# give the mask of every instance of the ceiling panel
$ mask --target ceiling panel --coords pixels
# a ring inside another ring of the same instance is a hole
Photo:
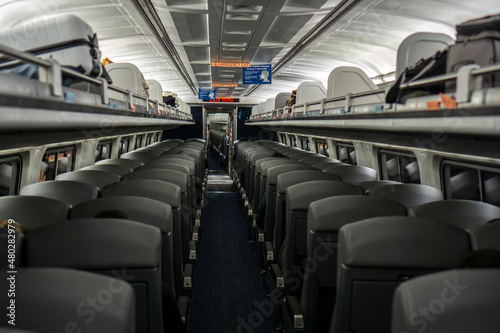
[[[177,30],[179,36],[182,42],[205,42],[208,40],[207,21],[207,14],[202,14],[188,13],[176,12],[172,17]]]

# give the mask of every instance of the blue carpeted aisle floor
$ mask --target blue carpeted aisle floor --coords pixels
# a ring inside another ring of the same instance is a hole
[[[269,314],[266,306],[263,310],[259,310],[262,303],[269,305],[269,298],[264,287],[263,278],[258,269],[256,258],[247,237],[247,226],[237,200],[236,194],[232,192],[207,192],[205,198],[205,207],[202,214],[201,235],[197,250],[198,254],[196,262],[188,323],[189,332],[196,333],[202,333],[213,332],[217,333],[250,332],[275,332],[277,327],[276,314]]]

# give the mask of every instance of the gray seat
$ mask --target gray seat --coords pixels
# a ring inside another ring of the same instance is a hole
[[[78,169],[81,170],[93,170],[104,171],[115,174],[121,176],[122,176],[126,175],[130,173],[135,169],[128,167],[124,166],[115,164],[97,164]]]
[[[115,174],[103,171],[93,170],[83,170],[79,171],[76,171],[64,173],[56,176],[56,181],[63,180],[69,180],[82,182],[94,185],[100,188],[113,183],[120,181],[121,177]]]
[[[246,188],[247,192],[247,196],[250,198],[254,197],[255,182],[254,181],[255,177],[256,163],[257,160],[267,157],[270,157],[275,151],[270,150],[268,151],[257,151],[253,153],[249,153],[248,158],[249,156],[249,161],[247,167],[247,179],[245,183],[249,185]]]
[[[149,179],[137,179],[124,181],[104,187],[102,191],[102,197],[131,196],[139,196],[159,201],[170,205],[172,209],[173,223],[174,259],[175,271],[174,269],[175,279],[176,295],[182,294],[182,287],[184,264],[182,228],[181,207],[181,191],[179,186],[159,180]]]
[[[440,190],[427,185],[413,184],[386,184],[372,188],[366,192],[368,195],[382,197],[387,199],[396,201],[404,205],[407,209],[412,207],[430,202],[442,200],[444,199],[443,194]]]
[[[49,198],[34,196],[5,196],[0,198],[0,220],[5,220],[12,219],[21,224],[26,233],[28,234],[34,230],[48,225],[54,223],[64,221],[67,219],[71,205],[65,202]]]
[[[38,229],[31,234],[27,249],[28,265],[32,267],[54,267],[73,268],[96,272],[112,276],[120,273],[119,278],[123,279],[131,284],[135,290],[136,310],[136,332],[162,332],[161,277],[161,233],[159,228],[133,221],[117,219],[79,219],[54,224]],[[84,300],[89,294],[79,300]]]
[[[204,161],[205,160],[201,158],[201,153],[198,149],[182,148],[177,147],[173,149],[166,152],[159,157],[159,158],[163,158],[165,156],[177,156],[183,158],[187,158],[192,159],[195,164],[195,168],[196,176],[200,178],[201,180],[202,176],[202,160]]]
[[[75,181],[68,181],[48,181],[31,184],[23,187],[20,192],[20,195],[39,196],[58,200],[66,202],[72,205],[75,205],[81,202],[97,198],[100,189],[96,186],[91,184]]]
[[[413,207],[408,210],[408,215],[411,216],[432,219],[440,222],[454,225],[464,229],[470,228],[484,224],[493,219],[500,218],[500,208],[480,201],[456,200],[444,200],[440,201],[432,202]]]
[[[331,181],[340,181],[340,177],[315,170],[303,170],[299,171],[292,171],[284,173],[280,173],[277,177],[276,185],[275,212],[274,216],[275,218],[272,231],[273,243],[273,248],[276,253],[280,251],[285,235],[285,227],[287,210],[286,209],[286,190],[291,186],[302,183],[316,180]],[[268,171],[272,178],[271,173],[275,170]],[[351,194],[360,194],[358,192]]]
[[[95,165],[119,165],[134,169],[143,165],[145,163],[137,160],[125,159],[117,158],[115,159],[109,159],[101,160],[95,163]]]
[[[73,331],[104,333],[110,332],[123,333],[135,333],[135,300],[134,291],[130,284],[115,278],[93,273],[71,269],[53,268],[24,268],[18,270],[16,276],[15,317],[15,326],[0,328],[1,332],[21,333],[38,332],[58,332],[69,329]],[[0,281],[1,290],[8,290],[8,282],[5,278]],[[87,299],[94,300],[94,304],[88,303]]]
[[[334,166],[334,167],[323,170],[324,172],[336,175],[341,177],[342,181],[352,183],[354,184],[366,181],[370,181],[377,180],[377,171],[369,167],[354,165],[349,166],[347,165]]]
[[[328,330],[335,301],[337,274],[337,248],[339,243],[337,239],[339,230],[344,225],[372,217],[393,216],[406,216],[406,210],[404,206],[396,202],[382,198],[359,195],[345,195],[322,199],[311,203],[308,210],[307,223],[307,253],[308,259],[302,267],[313,264],[315,269],[305,269],[300,305],[306,319],[306,329],[312,331],[315,326],[318,332],[323,332]],[[288,303],[298,303],[293,297]]]
[[[500,235],[500,220],[494,220],[487,223],[471,228],[467,230],[471,236],[471,242],[473,250],[480,249],[491,249],[495,250],[500,251],[500,241],[499,243]]]
[[[286,221],[284,245],[284,260],[281,266],[283,270],[289,274],[285,278],[286,285],[290,286],[292,279],[301,284],[296,289],[295,295],[300,302],[300,292],[302,281],[298,275],[291,270],[293,266],[300,267],[307,255],[307,221],[308,207],[312,202],[329,197],[344,195],[363,195],[364,191],[362,188],[352,184],[337,181],[325,180],[316,180],[304,182],[290,186],[286,190]]]
[[[171,206],[162,202],[148,198],[136,196],[121,196],[119,197],[108,197],[87,201],[79,204],[73,207],[70,213],[70,219],[93,218],[101,211],[112,210],[117,210],[126,213],[131,220],[147,224],[159,228],[162,236],[162,278],[172,295],[176,296],[175,285],[175,279],[173,227],[173,215]]]
[[[406,217],[384,217],[368,219],[357,223],[346,225],[340,229],[337,271],[337,294],[334,315],[330,331],[339,333],[358,332],[389,332],[391,323],[391,307],[394,291],[399,283],[414,277],[446,269],[457,267],[462,257],[470,251],[470,243],[468,235],[463,229],[431,220]]]
[[[287,155],[291,160],[296,160],[298,161],[302,159],[313,157],[320,157],[323,155],[315,154],[317,153],[302,151],[302,150],[297,152],[293,152]]]
[[[256,209],[258,207],[260,203],[259,199],[260,195],[260,181],[262,170],[262,166],[264,162],[273,161],[279,161],[284,159],[280,157],[265,157],[260,159],[256,160],[255,165],[254,179],[253,180],[254,183],[253,188],[254,186],[253,196],[251,199]]]
[[[500,304],[499,291],[500,269],[465,269],[463,270],[451,270],[427,275],[409,280],[400,284],[395,293],[393,303],[391,333],[405,332],[412,333],[422,332],[431,333],[458,333],[473,332],[492,333],[497,332],[500,325]]]
[[[323,162],[312,165],[315,168],[320,170],[324,170],[341,165],[350,165],[339,162],[333,162],[329,161],[331,162]]]
[[[151,152],[132,151],[132,152],[125,153],[120,156],[121,159],[125,159],[136,160],[141,162],[146,163],[152,160],[158,156],[158,154]]]

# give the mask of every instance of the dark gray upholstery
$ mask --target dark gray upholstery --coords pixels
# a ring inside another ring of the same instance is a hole
[[[404,205],[407,209],[412,207],[430,202],[442,200],[444,199],[443,194],[440,190],[430,186],[417,184],[387,184],[375,187],[367,191],[367,195],[377,196],[396,201]]]
[[[97,164],[78,169],[81,170],[93,170],[104,171],[122,176],[126,175],[132,172],[135,169],[128,167],[124,166],[115,164]]]
[[[125,153],[120,156],[121,159],[128,159],[140,161],[144,163],[146,163],[152,160],[158,156],[157,154],[152,152],[147,152],[133,151],[131,152]]]
[[[406,216],[406,210],[404,206],[396,202],[382,198],[359,195],[346,195],[321,199],[310,204],[307,219],[308,228],[307,253],[309,260],[314,260],[317,264],[315,270],[306,270],[300,303],[306,317],[306,327],[311,328],[316,326],[325,332],[330,324],[331,316],[335,299],[335,292],[337,276],[337,248],[338,244],[337,237],[340,228],[344,225],[372,217],[393,216]],[[322,310],[316,313],[316,306]]]
[[[320,163],[339,163],[341,162],[337,159],[332,158],[324,156],[314,156],[310,157],[307,157],[299,160],[299,162],[309,165],[313,166]]]
[[[471,242],[473,250],[480,249],[491,249],[495,250],[500,251],[500,220],[493,220],[486,224],[481,225],[471,228],[467,230],[471,236]]]
[[[400,184],[400,182],[389,180],[375,180],[371,181],[366,181],[355,184],[357,185],[364,188],[366,192],[367,191],[376,187],[391,184]]]
[[[287,282],[295,278],[300,278],[300,284],[293,293],[300,299],[301,278],[291,270],[292,266],[300,266],[307,254],[307,215],[309,205],[313,202],[324,198],[342,195],[363,195],[363,189],[353,184],[329,180],[315,180],[293,185],[287,188],[286,193],[286,226],[284,231],[287,237],[283,240],[285,247],[284,254],[283,271],[290,273],[285,277]],[[290,282],[286,284],[290,287]]]
[[[5,196],[0,198],[0,220],[5,220],[12,219],[21,224],[27,234],[38,228],[54,223],[64,221],[67,219],[71,205],[65,202],[49,198],[34,196]]]
[[[396,290],[392,304],[392,322],[391,333],[397,333],[405,332],[412,333],[460,333],[470,332],[497,333],[500,326],[500,300],[499,293],[500,269],[466,269],[462,270],[452,270],[430,274],[401,283]]]
[[[145,164],[142,162],[137,160],[125,159],[117,158],[115,159],[109,159],[101,160],[95,163],[95,165],[109,165],[107,164],[114,165],[119,165],[127,167],[134,169]]]
[[[394,291],[399,283],[410,278],[439,270],[457,267],[461,258],[471,249],[467,233],[463,229],[430,220],[407,217],[392,217],[373,218],[343,226],[340,230],[337,271],[337,294],[334,315],[330,331],[339,333],[358,332],[386,332],[390,331],[391,305]]]
[[[196,173],[196,167],[195,162],[189,159],[180,157],[180,155],[175,155],[171,156],[165,156],[161,158],[156,159],[148,163],[147,165],[151,165],[169,163],[173,163],[182,165],[187,166],[190,170],[190,171],[194,176]]]
[[[155,179],[160,180],[178,185],[180,188],[182,193],[187,193],[188,180],[188,176],[184,173],[178,171],[159,168],[155,168],[157,169],[139,170],[135,171],[123,177],[124,181],[136,179]]]
[[[412,216],[432,219],[437,221],[454,225],[466,229],[474,227],[486,223],[491,220],[496,218],[500,218],[500,208],[480,201],[458,200],[445,200],[441,201],[432,202],[413,207],[408,210],[408,215]]]
[[[40,196],[43,197],[50,198],[66,202],[72,205],[75,205],[81,202],[97,198],[100,189],[96,186],[91,184],[80,182],[66,180],[68,181],[48,181],[31,184],[23,187],[20,192],[20,195]]]
[[[317,169],[322,170],[328,169],[334,167],[341,165],[349,165],[347,164],[346,164],[338,162],[322,162],[312,165],[312,166]]]
[[[106,197],[138,196],[155,200],[165,203],[171,206],[172,210],[173,222],[174,261],[175,271],[174,269],[176,294],[179,295],[182,289],[183,269],[184,256],[183,253],[183,240],[181,210],[181,192],[180,187],[174,184],[159,180],[147,179],[137,179],[124,181],[104,187],[101,196]]]
[[[293,152],[287,155],[290,159],[295,160],[299,160],[311,157],[316,157],[321,156],[321,155],[311,152],[301,151],[303,150],[297,152]]]
[[[137,332],[162,332],[161,281],[161,233],[159,228],[133,221],[114,219],[78,219],[55,224],[36,230],[31,234],[27,248],[29,266],[46,267],[68,267],[93,271],[108,275],[122,274],[119,276],[133,285],[136,295],[136,324]]]
[[[135,333],[135,298],[134,291],[130,284],[115,278],[93,273],[70,269],[54,268],[24,268],[17,271],[16,278],[16,294],[15,298],[16,310],[15,327],[0,328],[1,332],[21,333],[38,332],[66,332],[73,331],[104,333],[112,332],[119,333]],[[0,283],[1,290],[8,290],[7,280],[3,278]],[[88,299],[94,299],[94,305],[87,302]]]
[[[293,171],[282,173],[277,176],[275,207],[275,221],[273,227],[273,247],[276,253],[278,252],[282,245],[285,234],[285,229],[287,209],[286,208],[286,190],[291,186],[298,184],[315,180],[332,181],[340,181],[340,178],[334,175],[327,174],[317,170],[301,170],[299,171]],[[348,193],[351,194],[358,194],[359,192],[354,193]]]
[[[67,172],[56,176],[56,181],[63,180],[69,180],[82,182],[94,185],[100,188],[113,183],[120,181],[121,177],[115,174],[103,171],[91,170],[82,170],[80,171]]]
[[[354,183],[354,184],[366,181],[371,181],[377,179],[377,174],[376,170],[368,167],[355,165],[341,165],[330,168],[322,170],[326,173],[334,174],[342,178],[342,181],[347,182]]]
[[[246,176],[247,178],[245,182],[247,185],[246,189],[247,191],[247,195],[250,199],[254,197],[255,179],[256,161],[263,158],[271,156],[275,151],[270,150],[266,151],[258,151],[249,154],[249,161],[247,165],[247,171]]]
[[[251,199],[255,208],[259,208],[258,207],[260,203],[259,201],[260,191],[260,181],[262,169],[262,164],[265,162],[280,159],[280,157],[265,157],[257,160],[256,159],[255,166],[254,177],[252,181],[253,181],[254,185],[253,196]]]

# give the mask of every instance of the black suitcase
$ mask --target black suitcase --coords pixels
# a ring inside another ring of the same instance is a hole
[[[482,66],[486,66],[500,62],[500,14],[470,20],[456,26],[457,34],[457,43],[451,46],[448,51],[446,73],[455,73],[462,67],[466,65],[475,64]],[[500,86],[500,73],[483,75],[482,86],[484,88]],[[454,92],[455,88],[455,81],[446,82],[446,92]]]

